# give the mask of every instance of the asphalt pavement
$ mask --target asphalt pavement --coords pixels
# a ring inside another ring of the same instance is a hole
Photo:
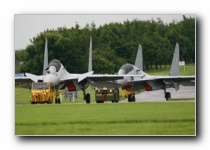
[[[155,91],[145,91],[139,94],[135,94],[136,102],[162,102],[160,101],[164,102],[166,101],[164,93],[164,90],[157,90]],[[190,100],[184,100],[184,99],[189,98],[195,98],[196,96],[196,90],[195,86],[180,86],[180,88],[177,92],[174,88],[170,88],[166,89],[166,91],[171,93],[171,98],[183,98],[183,102],[184,101],[192,101]],[[127,98],[124,100],[119,101],[121,102],[126,102],[128,101]]]

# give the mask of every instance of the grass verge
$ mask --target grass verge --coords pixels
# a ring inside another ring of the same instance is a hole
[[[195,102],[172,102],[168,103],[159,102],[149,103],[145,102],[145,103],[113,103],[99,104],[64,104],[56,105],[52,104],[22,105],[15,105],[15,134],[18,135],[195,135]]]

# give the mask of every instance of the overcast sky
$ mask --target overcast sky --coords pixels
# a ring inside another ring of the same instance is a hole
[[[158,17],[166,23],[169,23],[173,21],[173,20],[178,21],[182,20],[183,18],[182,14],[176,15],[28,15],[19,14],[15,15],[15,50],[21,49],[25,49],[28,44],[31,44],[29,40],[36,36],[41,32],[42,32],[47,29],[56,29],[59,27],[64,27],[64,26],[68,28],[74,27],[76,23],[77,22],[80,26],[82,29],[87,23],[89,24],[93,22],[95,23],[97,28],[98,27],[106,23],[115,22],[122,22],[128,20],[132,21],[132,20],[136,19],[141,20],[157,20]],[[188,17],[190,16],[195,17],[195,15],[189,15],[189,14],[185,16]]]

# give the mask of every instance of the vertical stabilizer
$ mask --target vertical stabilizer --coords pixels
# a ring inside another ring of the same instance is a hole
[[[143,70],[143,60],[142,47],[140,43],[138,49],[138,50],[135,62],[135,66],[141,70]]]
[[[46,72],[45,70],[48,66],[48,42],[46,37],[45,46],[44,59],[43,71],[43,75],[47,73]]]
[[[176,43],[174,54],[173,58],[170,72],[170,76],[179,76],[180,72],[179,67],[179,45],[180,44]]]
[[[92,71],[92,37],[90,35],[90,44],[89,55],[89,59],[88,72]]]

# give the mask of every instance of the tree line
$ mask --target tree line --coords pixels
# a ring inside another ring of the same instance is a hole
[[[97,28],[94,22],[88,24],[82,29],[77,22],[74,27],[69,28],[63,27],[55,29],[48,29],[34,37],[30,39],[31,45],[29,45],[24,49],[15,51],[15,72],[23,73],[28,72],[42,75],[45,43],[45,38],[48,38],[48,49],[49,61],[53,59],[59,59],[66,69],[71,73],[82,73],[87,72],[88,68],[89,47],[90,41],[90,36],[92,36],[93,42],[93,59],[93,69],[95,73],[116,73],[123,64],[128,63],[134,64],[139,43],[141,44],[143,49],[143,56],[144,70],[150,69],[155,67],[157,69],[165,66],[171,63],[176,42],[178,42],[180,46],[180,60],[183,60],[187,63],[195,63],[195,18],[186,18],[184,15],[182,20],[178,22],[173,21],[172,23],[166,24],[159,17],[156,22],[153,20],[143,21],[136,19],[131,21],[127,20],[122,23],[111,23],[102,25]]]

